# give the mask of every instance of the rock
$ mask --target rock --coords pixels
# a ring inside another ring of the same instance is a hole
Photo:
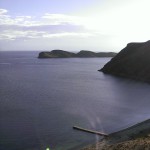
[[[64,58],[75,57],[75,54],[71,52],[69,52],[62,50],[53,50],[50,52],[40,52],[38,58]]]
[[[82,50],[76,54],[76,57],[97,57],[96,53],[91,51]]]
[[[62,50],[53,50],[50,52],[45,52],[47,51],[43,52],[40,52],[38,58],[71,58],[75,57],[84,58],[99,57],[113,57],[117,54],[116,53],[110,52],[102,52],[96,53],[91,51],[81,50],[80,52],[76,53],[74,53]]]
[[[143,81],[150,82],[150,41],[146,41],[148,42],[140,43],[130,43],[123,49],[113,58],[106,64],[105,64],[103,68],[98,71],[101,71],[104,73],[109,74],[120,76]]]

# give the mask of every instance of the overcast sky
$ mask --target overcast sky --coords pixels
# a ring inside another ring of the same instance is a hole
[[[150,32],[150,18],[149,20],[150,10],[149,8],[150,4],[150,0],[0,0],[0,50],[44,50],[61,49],[71,51],[87,50],[98,51],[120,51],[127,43],[132,42],[141,42],[149,40]]]

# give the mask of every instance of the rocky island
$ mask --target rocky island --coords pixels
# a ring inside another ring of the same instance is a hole
[[[118,76],[125,77],[137,80],[148,82],[150,82],[150,41],[146,41],[148,42],[138,43],[130,43],[123,49],[113,58],[106,64],[105,64],[103,68],[98,71],[100,71],[104,72],[102,73],[110,74]]]
[[[44,52],[40,52],[38,58],[84,58],[99,57],[113,57],[117,54],[114,52],[97,52],[97,53],[95,52],[84,50],[79,51],[81,52],[75,53],[62,50],[53,50],[49,52],[45,51]]]

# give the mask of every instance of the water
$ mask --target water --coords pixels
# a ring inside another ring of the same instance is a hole
[[[113,77],[109,75],[105,75],[97,70],[101,68],[111,58],[80,58],[58,59],[37,59],[38,52],[0,52],[0,150],[46,150],[47,146],[52,150],[76,150],[99,139],[97,136],[73,130],[72,127],[75,125],[108,133],[114,132],[149,118],[150,116],[150,85],[145,83],[136,82],[131,80]]]

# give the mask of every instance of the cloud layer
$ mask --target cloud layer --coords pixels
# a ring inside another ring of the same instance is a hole
[[[53,10],[54,13],[44,12],[45,10],[41,12],[35,13],[36,15],[32,14],[32,8],[29,8],[30,12],[23,11],[19,11],[18,14],[25,14],[27,13],[31,15],[17,15],[15,7],[13,13],[8,10],[4,9],[0,9],[0,46],[4,49],[8,48],[9,49],[13,48],[20,49],[18,46],[19,45],[26,49],[30,48],[31,49],[37,45],[38,45],[38,48],[50,48],[73,49],[78,46],[79,49],[88,49],[100,51],[110,50],[119,51],[123,47],[129,42],[140,42],[149,40],[150,31],[149,29],[150,23],[149,19],[150,9],[149,10],[150,0],[130,0],[124,1],[116,0],[98,1],[98,0],[94,2],[93,1],[94,7],[84,8],[82,12],[77,12],[73,13],[74,15],[70,13],[66,13],[62,10],[57,13]],[[12,14],[15,12],[16,14]]]
[[[50,38],[54,37],[73,36],[77,36],[84,37],[93,35],[89,33],[88,32],[85,28],[80,22],[81,18],[75,16],[71,16],[62,14],[51,14],[47,13],[42,16],[38,18],[33,16],[20,16],[10,17],[12,16],[8,15],[8,11],[4,9],[0,9],[0,32],[1,32],[0,36],[0,40],[14,40],[20,38],[27,38],[25,39],[34,38]]]

